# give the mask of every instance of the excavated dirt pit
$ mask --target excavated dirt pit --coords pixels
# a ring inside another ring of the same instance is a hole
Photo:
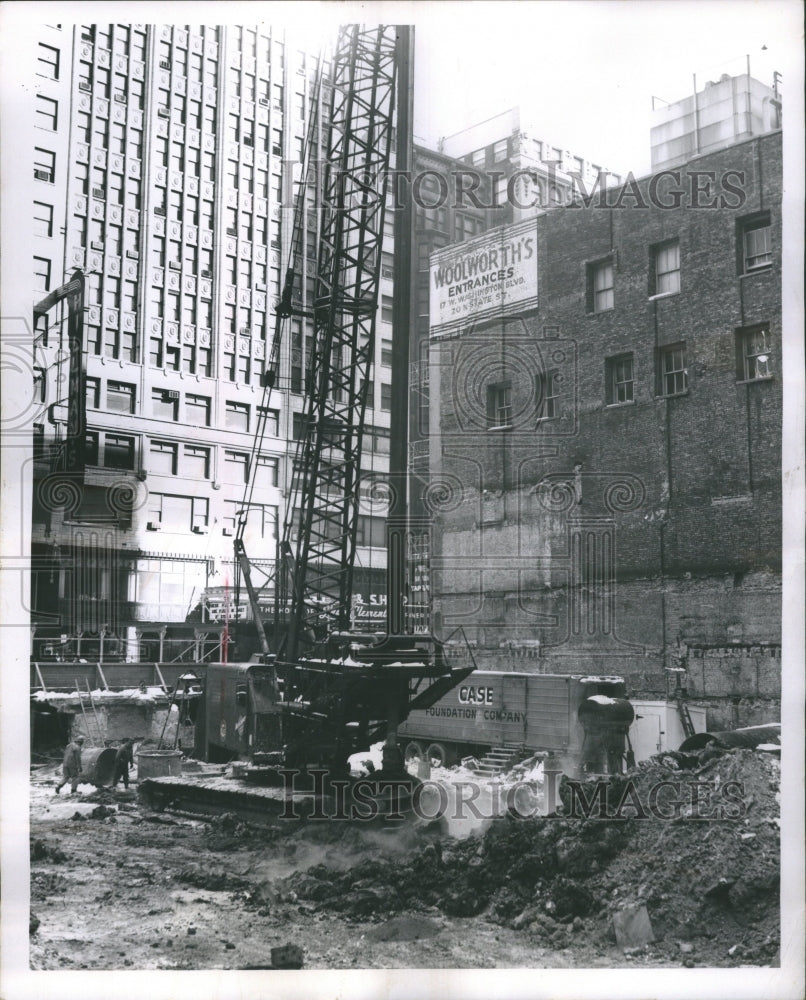
[[[99,791],[83,785],[76,797],[54,796],[55,772],[38,771],[31,795],[31,968],[36,969],[257,969],[270,967],[270,949],[289,944],[302,948],[304,968],[528,968],[778,966],[779,909],[778,759],[771,754],[742,750],[696,758],[664,755],[626,777],[612,782],[607,792],[645,804],[657,785],[687,790],[675,818],[636,818],[625,804],[621,818],[569,817],[502,818],[461,841],[427,829],[386,830],[336,822],[284,822],[259,831],[227,813],[211,821],[143,812],[130,793]],[[655,940],[624,949],[616,944],[612,919],[625,907],[645,907]],[[724,818],[697,818],[689,796],[692,783],[708,788],[711,803],[734,802]],[[561,784],[560,797],[568,808],[569,788]]]

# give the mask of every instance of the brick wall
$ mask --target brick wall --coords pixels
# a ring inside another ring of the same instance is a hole
[[[773,133],[697,159],[680,169],[681,205],[668,210],[651,203],[650,186],[666,202],[672,178],[644,179],[625,194],[609,193],[607,203],[550,211],[537,219],[539,308],[531,314],[472,324],[458,337],[431,346],[431,406],[439,411],[439,429],[430,439],[435,611],[444,634],[461,624],[475,642],[479,667],[547,671],[604,670],[626,674],[636,696],[664,694],[664,668],[683,662],[690,669],[690,691],[709,705],[709,721],[748,724],[777,716],[780,696],[781,370],[781,135]],[[739,275],[737,248],[744,219],[769,211],[772,266],[756,273]],[[736,330],[756,324],[769,325],[771,378],[746,381],[739,374]],[[670,239],[680,241],[680,293],[657,297],[650,295],[651,247]],[[659,393],[658,352],[684,340],[687,354],[687,391],[667,398]],[[633,355],[633,401],[607,406],[607,359],[627,353]],[[589,263],[609,257],[613,260],[614,309],[590,312]],[[513,413],[510,430],[488,430],[487,391],[493,384],[510,384]],[[558,416],[548,420],[540,388],[553,372]],[[713,178],[717,208],[696,207],[713,199],[695,191]]]

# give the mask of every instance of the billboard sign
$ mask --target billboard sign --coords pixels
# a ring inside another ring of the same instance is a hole
[[[432,338],[458,334],[470,323],[536,308],[538,303],[537,220],[529,220],[520,224],[498,228],[479,237],[435,252],[430,258],[430,292],[429,299],[430,333]]]

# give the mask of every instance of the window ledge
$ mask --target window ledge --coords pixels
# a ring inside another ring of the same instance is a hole
[[[487,428],[488,432],[494,433],[507,432],[513,430],[513,425],[509,424],[505,425],[498,425]]]
[[[744,271],[738,276],[740,280],[751,277],[770,272],[773,268],[773,262],[764,266]]]
[[[636,400],[631,400],[623,401],[611,403],[607,403],[605,407],[607,409],[614,409],[616,408],[633,406],[636,404]]]
[[[680,290],[662,293],[657,293],[648,297],[649,301],[675,296],[680,294]]]
[[[667,394],[658,394],[655,398],[659,400],[664,400],[680,398],[688,396],[690,394],[690,390],[687,389],[683,391],[675,393]]]
[[[586,311],[588,316],[597,316],[607,314],[615,311],[615,306],[611,306],[606,308],[597,310],[595,309]]]
[[[745,379],[737,380],[736,385],[749,385],[757,383],[771,382],[774,381],[775,376],[771,374],[770,375],[762,376],[750,379]]]

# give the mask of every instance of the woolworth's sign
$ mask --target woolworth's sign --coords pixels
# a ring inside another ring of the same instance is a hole
[[[537,252],[537,228],[535,219],[512,226],[499,228],[474,239],[435,252],[430,258],[430,294],[429,298],[430,332],[432,339],[466,330],[468,323],[536,308],[538,299]]]

